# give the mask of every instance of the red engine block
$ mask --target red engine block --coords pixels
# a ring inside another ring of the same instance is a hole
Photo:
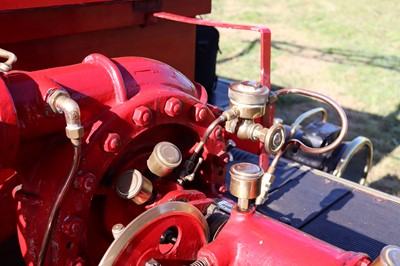
[[[52,245],[49,251],[49,262],[59,264],[78,255],[83,248],[96,264],[110,243],[111,227],[117,222],[127,223],[146,209],[141,206],[135,206],[117,197],[112,187],[115,178],[125,170],[133,168],[145,172],[147,159],[155,145],[161,141],[170,141],[179,147],[185,158],[210,123],[215,119],[213,112],[219,110],[207,107],[205,90],[201,87],[193,85],[187,78],[167,65],[152,60],[140,58],[123,58],[112,60],[98,54],[87,56],[82,64],[33,72],[14,71],[3,77],[1,88],[1,123],[1,132],[3,140],[1,144],[1,167],[12,166],[19,173],[12,178],[21,180],[22,186],[14,193],[18,202],[18,224],[22,253],[27,262],[35,262],[51,207],[68,172],[72,157],[72,147],[65,137],[63,116],[53,114],[45,102],[49,89],[65,88],[81,107],[81,121],[85,129],[82,157],[73,188],[69,192],[57,219],[57,225],[52,232]],[[203,178],[196,186],[209,195],[215,195],[224,183],[224,161],[226,157],[221,129],[218,128],[205,149],[205,164],[199,173]],[[155,184],[160,199],[168,191],[183,189],[179,186],[164,178]],[[8,227],[0,232],[3,240],[11,234]],[[1,183],[8,182],[9,172],[2,172]],[[3,217],[3,224],[12,224],[13,217]]]
[[[95,53],[85,58],[81,64],[32,72],[13,71],[2,76],[0,87],[0,133],[3,140],[0,144],[0,189],[3,213],[14,213],[15,204],[11,196],[11,189],[18,184],[13,194],[18,203],[17,220],[11,215],[1,215],[0,241],[7,239],[14,231],[10,229],[17,223],[20,246],[24,259],[29,266],[36,264],[52,208],[68,173],[73,156],[71,145],[65,136],[63,115],[52,112],[46,101],[52,91],[64,88],[80,107],[82,124],[84,128],[80,163],[72,184],[56,216],[54,225],[51,229],[45,260],[46,265],[66,265],[98,264],[101,260],[101,265],[144,265],[148,263],[167,265],[266,265],[308,265],[322,262],[326,265],[368,265],[367,255],[343,251],[252,211],[242,212],[233,207],[231,216],[225,226],[220,228],[218,235],[210,236],[205,216],[215,197],[220,197],[225,190],[225,168],[228,158],[225,148],[223,130],[219,125],[214,129],[202,153],[203,163],[198,169],[196,179],[183,187],[176,183],[178,172],[174,171],[161,179],[152,175],[145,164],[156,144],[162,141],[168,141],[176,145],[182,153],[183,161],[188,158],[208,127],[222,111],[206,104],[207,98],[204,88],[194,85],[179,72],[162,63],[148,59],[131,57],[111,59]],[[149,204],[138,205],[129,200],[120,198],[115,191],[116,178],[128,169],[137,169],[149,178],[156,192]],[[160,239],[167,230],[175,231],[175,239],[170,243],[160,244]],[[112,231],[115,224],[128,225],[121,236],[114,241]]]

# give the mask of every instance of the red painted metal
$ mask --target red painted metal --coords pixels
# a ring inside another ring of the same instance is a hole
[[[271,45],[271,33],[269,28],[262,26],[244,25],[225,23],[214,21],[202,19],[192,18],[170,13],[164,12],[159,12],[152,15],[155,17],[175,21],[183,23],[224,28],[239,30],[251,31],[255,31],[260,33],[260,43],[261,47],[260,56],[260,83],[265,86],[270,87],[270,67]]]
[[[149,260],[154,259],[162,265],[188,265],[196,259],[196,255],[198,250],[207,243],[207,236],[205,236],[202,225],[191,215],[185,212],[176,212],[164,214],[154,218],[148,223],[143,226],[137,234],[130,239],[116,259],[113,265],[146,265]],[[160,236],[170,228],[176,229],[177,235],[175,243],[165,244],[160,244]]]
[[[6,10],[29,9],[34,8],[55,7],[67,5],[79,5],[92,3],[100,3],[113,2],[110,0],[78,0],[80,1],[74,0],[55,0],[57,1],[51,0],[22,0],[18,1],[8,0],[3,0],[1,5],[0,10]],[[114,0],[114,2],[122,2],[125,0]]]
[[[188,158],[207,128],[222,111],[207,104],[207,96],[204,88],[189,81],[193,77],[195,29],[193,25],[185,25],[178,22],[260,32],[261,38],[260,79],[262,85],[270,86],[270,31],[266,27],[238,25],[196,19],[189,16],[210,12],[210,1],[192,0],[174,0],[154,1],[59,0],[12,1],[6,0],[0,8],[0,20],[6,32],[0,38],[1,46],[18,54],[21,69],[35,69],[77,63],[73,65],[31,72],[14,71],[0,76],[0,202],[2,208],[0,242],[4,242],[13,232],[12,228],[17,224],[20,248],[25,261],[29,266],[36,263],[51,210],[70,167],[73,151],[64,131],[65,123],[63,115],[53,113],[46,103],[49,90],[64,88],[80,107],[82,124],[85,130],[79,167],[50,234],[50,242],[45,265],[97,265],[112,241],[111,228],[118,223],[128,224],[140,214],[158,205],[177,200],[190,203],[204,214],[215,198],[226,192],[225,169],[229,157],[225,150],[224,130],[219,126],[213,130],[201,156],[204,160],[193,181],[182,187],[176,183],[177,173],[161,178],[154,175],[147,169],[146,162],[155,145],[161,141],[173,142],[181,151],[184,160]],[[366,265],[370,262],[364,254],[345,252],[280,223],[251,211],[246,213],[233,209],[231,216],[215,240],[207,245],[202,228],[184,213],[155,218],[150,225],[144,227],[140,236],[130,241],[128,247],[143,255],[139,261],[129,252],[119,258],[122,265],[128,262],[143,264],[151,258],[157,257],[164,266],[174,259],[175,264],[190,263],[196,258],[205,259],[211,265],[310,265],[317,261],[327,265]],[[148,205],[138,205],[119,197],[115,191],[117,177],[129,169],[137,169],[153,182],[154,194]],[[164,229],[175,225],[183,236],[173,252],[160,255],[159,238]],[[109,56],[138,55],[162,60],[182,71],[187,77],[164,63],[139,57],[109,58]],[[267,126],[273,125],[273,103],[262,122]],[[79,63],[83,55],[94,49],[107,55],[91,54]],[[263,153],[259,163],[266,169],[267,155]],[[155,22],[150,13],[160,19]],[[17,208],[17,216],[12,215]]]
[[[14,106],[14,108],[1,109],[2,113],[18,114],[19,123],[9,123],[2,118],[1,122],[3,126],[1,132],[5,139],[16,139],[10,132],[9,127],[19,134],[24,145],[13,166],[21,173],[22,187],[14,196],[20,201],[18,209],[18,227],[22,253],[27,263],[35,262],[37,258],[36,247],[41,245],[41,239],[53,201],[64,177],[67,173],[72,155],[72,149],[64,134],[64,119],[62,115],[53,115],[44,102],[49,89],[64,87],[81,107],[81,121],[85,129],[84,143],[82,147],[82,160],[75,183],[75,189],[71,189],[57,219],[56,227],[51,236],[53,243],[57,243],[57,250],[50,246],[51,264],[59,264],[71,257],[81,256],[80,250],[87,250],[89,261],[96,263],[105,251],[102,246],[106,248],[110,243],[107,237],[99,240],[102,234],[98,230],[110,231],[113,224],[123,221],[128,222],[146,209],[118,198],[112,188],[114,179],[123,171],[134,168],[146,173],[145,161],[158,141],[168,140],[177,145],[187,157],[189,151],[215,117],[205,104],[206,98],[204,88],[194,85],[180,73],[165,64],[152,60],[140,58],[119,58],[111,60],[99,54],[87,56],[82,64],[33,72],[13,71],[4,76],[4,85],[0,88],[8,93],[11,97],[1,98],[1,107]],[[195,185],[209,195],[216,195],[217,188],[224,184],[224,168],[220,163],[219,154],[224,148],[224,139],[211,138],[206,147],[203,155],[205,162],[199,174],[201,178]],[[161,196],[169,191],[168,179],[153,182]],[[135,113],[145,107],[151,118],[144,119],[147,123],[137,123]],[[203,121],[196,121],[195,109],[200,103],[205,109]],[[107,199],[97,206],[98,192]],[[79,235],[74,231],[77,226],[84,233]],[[112,182],[107,186],[98,185],[101,182]],[[2,147],[1,154],[5,153],[8,147]],[[21,143],[16,141],[14,149]],[[103,212],[109,215],[101,218]],[[96,224],[95,230],[89,225]],[[34,217],[43,217],[39,221]],[[6,163],[5,158],[1,163]]]
[[[100,0],[96,1],[88,0],[79,1],[73,0],[57,0],[11,1],[7,0],[0,5],[0,24],[4,25],[0,39],[0,47],[13,52],[18,56],[18,62],[14,65],[14,69],[35,70],[79,63],[85,56],[94,52],[100,53],[109,57],[136,56],[146,57],[162,61],[174,67],[193,80],[194,76],[195,42],[195,26],[179,24],[162,21],[155,23],[150,14],[158,11],[173,12],[187,16],[193,16],[209,13],[211,9],[211,0],[150,0],[142,1],[126,0],[120,1]],[[47,8],[50,4],[52,8]],[[160,45],[164,48],[159,49]]]
[[[352,252],[347,252],[323,242],[293,228],[262,215],[254,213],[254,209],[248,212],[243,212],[239,211],[234,207],[228,221],[224,227],[219,233],[215,240],[202,248],[198,253],[198,259],[204,259],[211,265],[217,266],[228,265],[339,265],[355,265],[369,265],[368,255]]]
[[[216,27],[239,30],[251,31],[255,31],[260,33],[260,83],[264,86],[270,88],[271,56],[271,33],[269,28],[263,26],[245,25],[234,24],[194,18],[187,17],[175,14],[164,12],[153,13],[153,17],[175,21],[183,23],[199,25]],[[257,149],[258,149],[259,159],[259,164],[265,171],[268,168],[269,156],[265,151],[263,144],[260,144]],[[274,105],[272,104],[268,106],[266,113],[260,122],[264,125],[268,127],[272,126],[273,122],[274,112]],[[249,149],[246,146],[245,149]]]

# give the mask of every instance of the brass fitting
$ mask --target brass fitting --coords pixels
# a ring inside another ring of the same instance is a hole
[[[282,148],[285,142],[286,137],[286,133],[284,128],[283,125],[279,124],[274,124],[269,128],[265,128],[260,125],[260,126],[255,128],[253,132],[253,139],[258,140],[263,143],[264,143],[264,147],[267,152],[274,155]]]
[[[266,151],[270,154],[275,154],[283,147],[286,138],[286,134],[283,125],[279,124],[275,124],[268,128],[263,127],[261,124],[257,124],[251,119],[236,119],[226,124],[226,130],[231,133],[236,133],[239,139],[249,139],[253,141],[259,141],[264,143],[264,147]]]
[[[260,193],[260,184],[262,174],[263,175],[264,171],[257,165],[245,162],[234,164],[230,169],[231,178],[230,185],[230,193],[234,196],[238,198],[238,208],[242,211],[248,211],[250,208],[250,200],[256,198]]]
[[[265,114],[267,104],[276,101],[277,95],[274,93],[270,93],[268,88],[258,83],[249,81],[235,82],[229,86],[228,95],[230,99],[230,103],[231,109],[224,112],[222,115],[227,117],[225,127],[226,131],[233,134],[236,134],[239,139],[249,139],[255,141],[259,141],[263,143],[266,150],[270,154],[276,154],[282,147],[285,141],[285,132],[284,127],[280,124],[276,124],[268,128],[264,128],[262,125],[254,123],[254,119],[261,117]]]
[[[274,181],[275,180],[275,176],[269,173],[264,173],[261,179],[260,193],[256,199],[255,203],[256,205],[260,205],[264,204],[268,197],[268,192],[271,185]]]
[[[66,131],[66,136],[71,140],[72,144],[76,146],[80,145],[81,139],[84,133],[84,129],[81,125],[80,116],[80,109],[78,105],[75,100],[71,99],[67,91],[61,88],[53,90],[49,90],[47,98],[47,102],[54,113],[65,114],[66,123],[67,125],[65,129]]]
[[[17,58],[15,54],[6,50],[0,48],[0,58],[3,58],[8,59],[4,62],[0,62],[0,72],[8,72],[12,70],[12,66],[17,60]]]
[[[256,118],[261,117],[265,114],[266,106],[269,100],[269,89],[259,83],[250,81],[244,81],[242,82],[237,82],[230,85],[228,91],[228,96],[230,99],[230,104],[231,108],[235,108],[239,113],[240,118],[248,119],[252,119]]]
[[[147,161],[147,165],[150,171],[154,174],[160,177],[163,177],[167,175],[172,171],[178,166],[179,166],[182,160],[182,156],[180,151],[178,147],[173,144],[169,142],[159,142],[154,148],[152,153]]]
[[[152,196],[153,186],[150,180],[143,176],[139,171],[135,169],[136,170],[129,170],[125,172],[118,178],[115,189],[120,198],[131,200],[138,205],[141,205],[150,200],[151,196]]]

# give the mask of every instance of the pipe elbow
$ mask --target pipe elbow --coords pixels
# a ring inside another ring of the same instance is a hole
[[[0,72],[8,72],[12,70],[12,66],[17,60],[17,58],[15,54],[6,50],[0,48],[0,56],[1,58],[5,58],[7,60],[4,62],[0,62]]]
[[[81,119],[80,110],[79,106],[75,100],[71,99],[68,93],[63,89],[58,89],[51,92],[51,93],[47,98],[47,102],[55,113],[63,113],[65,117],[66,123],[66,135],[71,141],[74,146],[79,146],[81,142],[81,139],[84,133],[84,129],[81,125]]]
[[[80,116],[80,110],[79,106],[76,101],[72,99],[68,96],[60,96],[55,102],[56,108],[59,113],[63,113],[65,116],[67,126],[72,126],[76,125],[79,126],[81,125]]]

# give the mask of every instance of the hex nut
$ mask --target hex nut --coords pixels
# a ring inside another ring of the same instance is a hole
[[[217,126],[214,130],[214,135],[215,139],[220,140],[218,139],[222,139],[223,135],[223,131],[221,126]]]
[[[149,124],[152,120],[152,113],[150,109],[148,107],[144,106],[140,106],[136,108],[132,117],[133,121],[139,126],[145,126]]]
[[[164,109],[165,112],[168,116],[173,117],[182,113],[182,109],[183,105],[181,101],[178,99],[174,97],[172,97],[166,101]]]
[[[75,187],[82,191],[87,193],[91,191],[95,188],[96,184],[96,176],[89,172],[85,171],[78,173],[78,174],[76,178]]]
[[[108,133],[105,138],[103,145],[103,150],[106,152],[116,152],[120,146],[121,142],[121,138],[120,138],[119,134],[115,133]]]
[[[207,115],[207,111],[206,107],[202,104],[200,103],[198,103],[194,105],[195,111],[195,121],[197,122],[204,121]]]
[[[84,220],[76,216],[71,216],[71,215],[67,217],[66,217],[62,225],[62,229],[64,233],[71,237],[77,237],[83,232],[84,226]]]
[[[70,139],[79,139],[83,136],[84,132],[84,128],[82,126],[70,127],[72,126],[67,126],[66,129],[66,136]]]

